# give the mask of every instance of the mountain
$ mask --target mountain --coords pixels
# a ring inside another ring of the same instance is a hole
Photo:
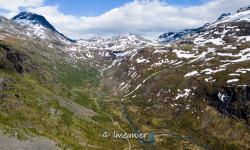
[[[51,30],[52,31],[56,32],[56,29],[45,19],[46,18],[42,16],[31,12],[22,12],[12,18],[11,20],[17,22],[17,23],[32,25],[36,25],[43,26],[43,27]]]
[[[250,6],[246,7],[244,7],[237,10],[237,13],[240,13],[245,11],[249,11],[250,10]]]
[[[115,97],[121,97],[123,106],[127,109],[130,118],[126,119],[140,131],[155,131],[159,134],[166,134],[167,136],[176,135],[180,138],[186,137],[192,144],[183,146],[190,149],[249,149],[248,139],[250,135],[249,129],[250,88],[249,86],[250,82],[249,78],[250,72],[249,64],[250,56],[250,29],[249,10],[243,9],[244,10],[234,14],[223,15],[215,23],[207,24],[200,30],[184,30],[180,33],[167,33],[161,37],[163,42],[165,37],[167,42],[172,41],[162,46],[149,47],[135,50],[133,53],[118,58],[107,71],[106,77],[104,82],[106,86]],[[163,148],[172,149],[168,144],[158,143],[159,149]],[[158,137],[167,143],[172,138]],[[228,136],[237,134],[238,132],[242,132],[246,133],[234,137]],[[241,124],[242,130],[236,127],[238,123]]]
[[[24,143],[32,149],[39,149],[41,143],[36,141],[41,141],[49,149],[102,149],[223,149],[250,149],[250,133],[249,129],[250,109],[250,48],[250,32],[249,10],[241,9],[238,13],[222,15],[215,23],[207,24],[201,28],[184,30],[180,33],[167,33],[165,37],[171,37],[170,43],[162,44],[147,40],[135,34],[125,34],[105,39],[100,37],[78,40],[74,42],[62,40],[56,32],[42,24],[23,24],[0,16],[0,139],[0,146],[16,145]],[[144,133],[148,136],[140,138],[129,138],[125,140],[119,133]],[[43,29],[45,38],[35,34],[34,26],[39,26]],[[110,134],[117,133],[116,137],[105,137]]]
[[[24,26],[28,26],[27,30],[28,34],[35,35],[39,37],[40,38],[49,40],[53,39],[57,41],[61,41],[75,43],[81,46],[87,47],[89,49],[100,49],[109,50],[122,51],[130,48],[137,47],[147,46],[148,45],[153,44],[153,42],[149,40],[147,40],[138,35],[130,33],[126,34],[121,34],[123,35],[113,37],[109,39],[105,39],[96,37],[88,39],[77,40],[77,41],[71,39],[65,36],[61,33],[56,30],[46,19],[46,18],[40,15],[30,12],[22,12],[12,18],[11,21],[15,22]]]
[[[231,15],[231,13],[224,13],[216,20],[219,21],[220,21],[227,17]]]
[[[150,40],[147,40],[138,35],[129,33],[128,34],[124,34],[117,36],[113,37],[110,39],[109,39],[107,43],[109,47],[113,48],[111,49],[121,50],[125,50],[129,48],[130,47],[137,47],[144,46],[148,45],[152,43]]]
[[[250,11],[249,7],[244,7],[246,8],[241,8],[236,12],[238,13],[232,14],[227,14],[227,16],[226,16],[222,19],[221,19],[216,22],[212,24],[211,25],[211,26],[219,24],[225,22],[240,22],[244,21],[249,22],[250,20]]]
[[[105,114],[98,116],[97,112],[102,110],[97,109],[94,100],[99,101],[96,94],[97,93],[104,95],[101,90],[99,92],[100,85],[99,70],[95,67],[93,67],[91,59],[78,61],[66,50],[70,46],[78,46],[71,42],[66,42],[57,38],[58,34],[50,29],[42,27],[46,36],[46,40],[37,36],[33,36],[33,25],[24,25],[0,16],[0,110],[0,126],[1,130],[0,139],[0,149],[42,149],[72,149],[80,149],[104,147],[111,145],[119,146],[111,143],[99,136],[95,137],[90,135],[97,135],[101,133],[100,129],[102,125],[107,125],[109,130],[116,130],[109,121],[105,121],[109,116]],[[104,144],[99,145],[94,141],[103,141]],[[89,55],[88,51],[83,53]]]
[[[25,26],[29,26],[29,30],[30,34],[33,34],[43,39],[46,39],[51,38],[52,34],[54,34],[55,38],[71,42],[75,42],[75,41],[65,36],[61,33],[56,30],[46,19],[46,18],[40,15],[30,12],[22,12],[12,18],[11,21],[18,23]]]
[[[168,43],[183,39],[187,36],[189,35],[191,36],[200,32],[202,32],[200,31],[204,28],[202,27],[194,29],[188,29],[182,30],[179,32],[167,32],[159,36],[159,38],[157,40],[158,42],[163,43]]]
[[[159,36],[159,37],[157,40],[158,42],[163,43],[175,42],[176,41],[182,40],[188,36],[192,36],[199,33],[204,30],[213,26],[216,25],[220,24],[224,22],[235,22],[244,21],[248,21],[250,20],[250,16],[249,7],[244,7],[246,8],[240,8],[240,9],[236,11],[238,12],[234,14],[228,13],[224,13],[218,18],[216,22],[210,24],[206,24],[202,27],[192,29],[188,29],[182,30],[179,32],[167,32]]]
[[[157,44],[152,41],[145,39],[142,37],[138,35],[130,33],[126,33],[128,34],[123,34],[106,39],[102,38],[94,38],[83,40],[78,40],[78,41],[79,44],[88,47],[86,48],[95,49],[111,50],[116,51],[125,51],[130,49],[146,47],[152,45],[153,45]]]

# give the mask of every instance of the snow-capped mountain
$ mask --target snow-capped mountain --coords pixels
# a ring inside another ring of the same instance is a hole
[[[250,5],[249,7],[241,8],[234,14],[228,13],[224,13],[218,18],[216,22],[209,24],[208,23],[206,24],[202,27],[192,29],[188,29],[182,30],[179,32],[167,32],[159,36],[159,37],[157,40],[158,42],[163,43],[168,43],[178,41],[193,35],[198,34],[201,32],[206,30],[206,29],[215,27],[220,24],[224,23],[235,22],[243,22],[241,21],[249,22],[250,20]]]
[[[157,44],[140,36],[132,33],[124,34],[107,39],[99,37],[96,37],[88,39],[83,39],[75,41],[65,36],[61,33],[56,30],[46,19],[46,18],[40,15],[30,12],[22,12],[12,18],[11,21],[15,22],[21,25],[26,28],[27,35],[32,36],[34,35],[42,39],[50,40],[61,41],[66,45],[70,45],[71,49],[74,47],[73,49],[84,49],[101,50],[105,50],[122,51],[135,48],[141,48],[147,46],[153,45]],[[75,46],[72,45],[74,45],[75,42]]]
[[[193,35],[198,33],[204,28],[202,27],[194,29],[188,29],[182,30],[179,32],[167,32],[159,36],[160,37],[156,40],[160,43],[168,43],[183,39],[187,36],[189,35]]]
[[[157,43],[154,42],[150,40],[145,39],[142,37],[138,35],[130,33],[126,34],[122,34],[118,36],[113,36],[115,37],[104,39],[106,38],[96,37],[88,39],[82,39],[77,41],[78,44],[90,49],[99,49],[117,51],[123,51],[131,49],[139,48],[143,48],[143,47],[156,45]]]
[[[21,24],[30,25],[36,25],[43,26],[43,27],[51,30],[52,31],[56,31],[56,29],[45,19],[46,18],[42,16],[31,12],[22,12],[12,18],[11,20]]]
[[[108,47],[113,50],[125,50],[129,49],[140,48],[152,45],[156,44],[155,43],[140,36],[135,34],[129,33],[127,34],[122,34],[118,36],[115,36],[110,39],[108,39],[106,44],[107,46]]]
[[[220,21],[227,17],[231,15],[231,13],[224,13],[216,20],[219,21]]]
[[[82,49],[93,50],[103,50],[122,51],[130,49],[146,47],[147,46],[153,45],[157,44],[140,36],[132,33],[124,34],[107,39],[99,37],[96,37],[88,39],[83,39],[75,41],[65,36],[61,33],[56,30],[46,19],[46,18],[40,15],[30,12],[22,12],[17,15],[10,20],[21,25],[24,27],[28,36],[35,36],[40,38],[46,41],[47,40],[60,41],[65,44],[66,44],[66,47],[71,47],[65,49],[73,49],[79,51],[84,50]]]
[[[122,51],[126,51],[148,47],[152,46],[159,45],[158,43],[145,39],[138,35],[129,33],[130,34],[124,34],[116,36],[109,38],[96,37],[88,39],[82,39],[74,41],[66,37],[55,29],[46,19],[46,18],[40,15],[34,13],[28,12],[23,12],[9,20],[2,17],[2,21],[0,23],[2,34],[0,38],[6,38],[19,37],[27,41],[33,40],[34,41],[39,41],[50,48],[59,50],[65,52],[75,59],[88,59],[96,57],[104,57],[102,56],[108,57],[115,56],[114,53]]]
[[[230,22],[250,22],[250,5],[249,7],[241,8],[234,14],[229,13],[225,15],[217,21],[216,22],[211,24],[210,27],[213,26],[223,23]]]
[[[161,36],[161,41],[171,42],[163,47],[153,47],[146,50],[141,49],[127,56],[123,59],[120,59],[115,62],[114,66],[118,68],[116,74],[120,75],[120,84],[117,83],[116,88],[113,88],[113,93],[117,94],[124,93],[127,100],[144,102],[148,104],[147,110],[152,110],[161,109],[164,111],[169,108],[173,111],[191,110],[193,114],[192,106],[198,103],[192,101],[188,102],[189,98],[193,96],[200,90],[209,96],[204,96],[209,105],[226,115],[239,118],[248,122],[250,117],[248,112],[250,103],[244,104],[241,107],[247,108],[243,110],[235,105],[241,102],[240,98],[230,101],[230,107],[227,100],[221,98],[222,92],[220,88],[223,87],[227,92],[224,91],[224,96],[230,94],[230,87],[236,93],[236,88],[247,87],[250,83],[248,77],[250,73],[249,63],[250,59],[250,21],[249,16],[250,10],[242,8],[234,14],[222,14],[216,22],[211,24],[206,24],[203,28],[184,30],[178,33],[169,32]],[[190,41],[188,44],[180,41]],[[201,90],[203,86],[206,86],[204,91]],[[200,110],[201,114],[206,110]],[[196,112],[198,108],[193,107]],[[209,93],[210,89],[214,92]],[[189,85],[195,82],[193,86]],[[241,111],[239,114],[236,110]],[[180,42],[172,42],[176,40]],[[168,105],[164,109],[164,105]]]
[[[68,42],[75,42],[75,41],[67,37],[61,33],[56,30],[46,19],[44,16],[39,15],[35,13],[29,12],[22,12],[12,18],[11,21],[15,22],[23,26],[26,26],[27,28],[28,33],[26,34],[32,35],[30,36],[34,35],[42,39],[53,39]]]
[[[239,13],[250,10],[250,4],[249,6],[241,8],[237,10],[237,13]]]

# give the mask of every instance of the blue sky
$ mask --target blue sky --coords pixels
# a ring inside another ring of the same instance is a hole
[[[78,16],[83,16],[81,15],[88,16],[94,16],[102,14],[114,8],[119,7],[126,3],[133,1],[134,0],[76,0],[72,1],[66,0],[48,0],[44,3],[47,5],[57,5],[59,6],[61,11],[67,14],[70,14]],[[199,5],[204,4],[205,2],[205,0],[161,0],[172,5],[186,6]]]
[[[156,39],[161,34],[165,32],[178,31],[189,28],[196,28],[202,26],[206,23],[211,23],[217,20],[218,17],[223,13],[234,12],[239,8],[248,6],[250,4],[249,0],[223,0],[70,0],[0,0],[0,15],[10,18],[24,10],[33,12],[42,15],[59,31],[69,37],[74,39],[83,38],[87,38],[95,36],[111,37],[112,36],[127,33],[134,33],[150,39]]]
[[[108,11],[113,8],[115,8],[121,6],[126,3],[132,1],[130,0],[76,0],[72,1],[66,0],[50,0],[45,2],[48,5],[59,5],[61,11],[68,14],[72,14],[78,16],[83,16],[81,15],[88,16],[99,15]]]

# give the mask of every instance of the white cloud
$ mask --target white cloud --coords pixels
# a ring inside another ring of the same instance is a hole
[[[28,6],[28,10],[32,11],[45,16],[58,30],[62,32],[66,35],[73,38],[83,38],[96,35],[102,35],[106,36],[130,32],[140,34],[147,37],[156,38],[160,34],[167,31],[177,31],[185,28],[189,28],[198,27],[208,22],[212,22],[216,20],[219,16],[221,14],[225,12],[231,12],[241,7],[247,6],[249,4],[249,0],[226,0],[215,0],[209,1],[202,5],[185,7],[171,5],[165,2],[157,0],[136,0],[119,7],[111,10],[103,14],[98,16],[94,16],[86,17],[87,16],[78,17],[71,15],[67,15],[61,12],[57,6]]]
[[[21,8],[24,7],[22,8],[33,7],[37,7],[42,5],[44,1],[45,0],[1,0],[0,3],[0,8],[8,11],[17,11]]]

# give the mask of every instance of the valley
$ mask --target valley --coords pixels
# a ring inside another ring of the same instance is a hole
[[[246,8],[238,11],[234,14],[224,14],[215,22],[196,29],[186,29],[179,32],[169,32],[162,34],[157,41],[148,40],[138,35],[130,33],[108,38],[97,37],[89,39],[74,40],[65,36],[54,28],[43,16],[29,12],[23,12],[10,19],[0,17],[0,145],[6,141],[17,143],[29,148],[39,149],[41,139],[49,149],[160,149],[205,149],[209,150],[218,149],[222,150],[235,149],[241,150],[250,148],[249,116],[250,112],[250,77],[250,10]],[[112,131],[128,133],[148,133],[145,138],[120,139],[109,137],[103,137],[103,133]]]

